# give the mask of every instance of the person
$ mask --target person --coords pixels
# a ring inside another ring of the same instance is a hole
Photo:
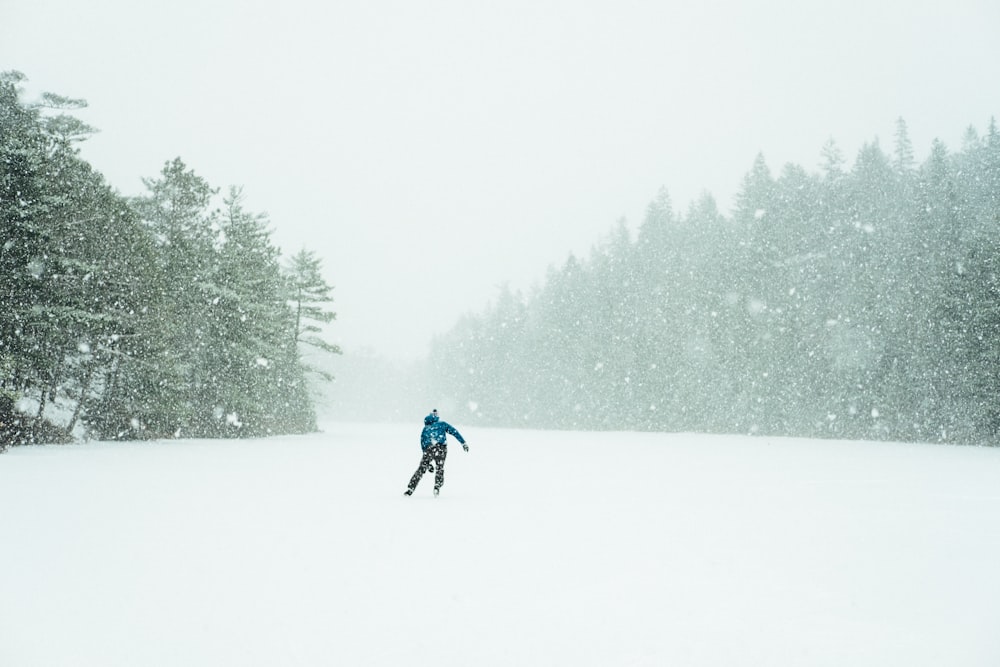
[[[408,485],[404,495],[408,496],[412,495],[425,472],[432,469],[435,473],[434,496],[438,495],[444,482],[444,465],[447,453],[447,435],[452,435],[462,444],[464,451],[469,452],[468,444],[461,434],[451,425],[440,419],[436,408],[424,418],[424,425],[420,439],[422,454],[420,462]]]

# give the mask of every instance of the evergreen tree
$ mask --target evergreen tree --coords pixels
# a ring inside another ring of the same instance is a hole
[[[897,173],[901,174],[905,174],[913,170],[915,163],[914,153],[912,143],[909,137],[908,128],[904,119],[900,117],[896,123],[896,134],[895,157],[893,166]]]
[[[738,358],[740,348],[732,334],[734,275],[731,252],[737,241],[736,229],[719,211],[713,198],[705,192],[688,210],[685,217],[685,227],[694,240],[685,251],[692,263],[692,281],[689,287],[692,309],[687,341],[670,341],[672,345],[684,344],[687,362],[687,376],[682,392],[685,401],[683,423],[672,425],[687,430],[710,429],[718,431],[733,430],[732,405],[740,390],[733,381],[734,373],[730,363]],[[669,423],[662,415],[657,422],[664,425]]]
[[[315,352],[330,354],[342,354],[340,347],[323,339],[324,326],[336,320],[336,313],[326,305],[333,302],[331,294],[333,287],[326,282],[322,274],[322,260],[312,252],[303,249],[291,258],[286,270],[289,282],[290,298],[294,312],[294,325],[291,329],[292,339],[299,352],[305,356],[306,352],[303,346]],[[333,376],[322,368],[319,363],[306,363],[304,367],[306,371],[319,376],[328,381],[332,380]]]
[[[0,293],[6,311],[0,321],[0,380],[7,391],[14,393],[34,385],[39,371],[33,358],[33,328],[30,323],[32,307],[38,300],[38,281],[47,245],[42,217],[44,190],[41,178],[47,142],[39,124],[37,110],[26,109],[21,103],[18,85],[25,78],[17,72],[8,72],[0,76],[0,224],[2,228],[0,251]]]
[[[224,210],[220,219],[221,239],[215,270],[206,289],[210,298],[209,323],[212,345],[206,352],[207,370],[212,380],[201,397],[205,404],[213,406],[212,414],[202,413],[203,431],[224,435],[231,430],[250,435],[314,430],[315,422],[294,345],[288,334],[292,327],[292,312],[288,305],[285,280],[280,267],[278,250],[271,244],[266,216],[251,214],[242,207],[242,191],[233,187],[224,202]]]
[[[775,330],[774,321],[775,312],[768,312],[768,298],[773,288],[769,267],[773,266],[776,259],[766,241],[775,235],[768,229],[778,223],[770,207],[774,200],[775,182],[762,154],[758,154],[736,197],[736,207],[733,216],[741,235],[732,253],[733,269],[733,306],[739,310],[733,318],[734,336],[739,343],[739,349],[731,365],[739,392],[735,400],[734,412],[738,417],[737,429],[750,432],[770,432],[772,428],[765,404],[770,396],[773,365],[777,359],[768,352]]]
[[[683,245],[685,235],[666,188],[661,188],[653,202],[648,206],[646,216],[639,228],[635,251],[637,299],[632,309],[636,314],[627,328],[633,354],[631,361],[638,385],[635,389],[628,387],[635,395],[636,401],[628,410],[644,428],[679,428],[685,409],[687,390],[684,379],[687,375],[686,344],[689,332],[690,283],[692,276]]]
[[[471,373],[464,393],[483,395],[482,406],[501,395],[506,411],[535,427],[688,429],[823,436],[996,443],[1000,413],[992,405],[1000,369],[992,319],[996,306],[997,198],[1000,187],[1000,137],[993,123],[984,137],[969,132],[961,154],[951,155],[936,141],[926,162],[916,170],[904,122],[900,120],[892,159],[874,142],[864,145],[849,171],[832,142],[824,147],[822,172],[815,175],[789,164],[775,180],[760,155],[746,177],[732,217],[720,216],[710,198],[680,217],[673,213],[665,189],[652,202],[634,245],[620,228],[584,262],[572,257],[523,304],[524,324],[507,337],[501,308],[466,318],[434,348],[434,357],[459,359],[450,371]],[[480,413],[487,422],[501,413],[491,408]],[[482,368],[501,381],[486,383]]]
[[[831,137],[824,145],[821,152],[822,161],[821,166],[823,178],[828,181],[836,180],[844,175],[843,167],[845,163],[843,155],[835,141]]]
[[[41,103],[23,105],[17,85],[24,77],[13,72],[0,77],[0,189],[0,218],[3,222],[2,286],[10,310],[0,325],[0,357],[7,357],[0,383],[9,392],[22,393],[38,401],[37,418],[42,419],[50,402],[58,397],[75,404],[67,429],[72,430],[95,392],[92,386],[101,369],[111,362],[107,351],[134,307],[133,293],[135,270],[145,260],[142,234],[124,201],[110,190],[101,177],[80,158],[74,144],[86,138],[91,129],[61,113],[54,116],[45,114],[84,106],[83,101],[70,101],[51,94],[43,94]]]
[[[188,436],[254,435],[315,429],[315,419],[295,347],[294,320],[276,249],[270,243],[265,218],[244,211],[237,190],[230,193],[224,214],[209,209],[216,191],[178,159],[166,164],[159,179],[146,179],[149,194],[129,202],[115,194],[79,155],[77,144],[95,131],[69,114],[86,103],[47,93],[32,105],[20,101],[23,74],[0,73],[0,293],[6,309],[0,320],[0,443],[63,439],[66,435],[42,422],[56,399],[70,416],[60,419],[60,428],[70,431],[83,422],[100,438]],[[36,403],[35,419],[17,413],[14,406],[22,396]]]
[[[994,238],[974,249],[966,259],[963,268],[950,283],[940,309],[941,318],[946,324],[943,344],[936,354],[941,366],[932,400],[927,401],[928,408],[938,407],[934,420],[934,433],[946,441],[996,444],[1000,438],[1000,407],[996,399],[1000,389],[1000,278],[1000,240]]]
[[[208,356],[215,341],[211,338],[211,278],[216,262],[217,223],[209,208],[215,190],[177,158],[166,163],[158,179],[143,179],[149,194],[134,199],[132,204],[154,242],[154,262],[147,268],[142,308],[137,314],[134,336],[121,347],[122,363],[113,387],[117,393],[106,397],[106,431],[128,437],[164,437],[202,433],[205,409],[214,410],[214,405],[204,403],[204,394],[213,383]]]

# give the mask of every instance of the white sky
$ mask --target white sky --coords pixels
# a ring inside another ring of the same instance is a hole
[[[178,0],[167,4],[125,0],[0,0],[0,69],[17,69],[29,76],[29,93],[45,90],[89,100],[82,117],[102,131],[83,146],[83,155],[124,194],[139,194],[142,177],[156,177],[164,162],[178,156],[215,186],[244,185],[249,209],[270,213],[276,242],[288,256],[304,246],[323,256],[339,319],[332,336],[349,351],[367,347],[387,356],[421,356],[432,334],[447,331],[463,312],[482,310],[502,282],[525,291],[571,251],[584,256],[624,215],[634,230],[660,186],[667,186],[679,210],[706,189],[726,212],[743,176],[760,150],[774,171],[790,161],[814,170],[826,140],[835,139],[851,162],[860,143],[878,138],[891,150],[896,117],[905,118],[921,159],[935,136],[955,148],[970,123],[983,130],[991,116],[1000,114],[1000,4],[992,0],[691,2],[506,0],[499,2],[442,1]]]

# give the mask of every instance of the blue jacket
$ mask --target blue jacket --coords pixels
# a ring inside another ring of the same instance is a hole
[[[452,426],[446,422],[440,421],[438,415],[430,414],[424,418],[424,427],[421,434],[421,449],[425,450],[433,445],[442,445],[446,446],[447,435],[449,434],[455,437],[463,445],[465,441],[461,434]]]

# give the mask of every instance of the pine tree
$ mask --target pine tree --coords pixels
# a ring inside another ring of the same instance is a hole
[[[209,321],[211,345],[205,356],[211,381],[203,393],[204,404],[212,406],[212,413],[202,412],[203,431],[219,434],[262,435],[272,433],[314,430],[315,420],[305,389],[297,354],[288,336],[292,322],[278,250],[271,244],[267,216],[251,214],[242,207],[242,191],[233,187],[225,200],[220,222],[222,236],[216,265],[206,289],[210,298]]]
[[[683,429],[997,444],[1000,431],[1000,411],[995,406],[1000,355],[996,344],[999,316],[997,205],[1000,177],[1000,133],[993,122],[983,138],[970,132],[960,155],[950,155],[939,141],[919,169],[913,168],[904,124],[899,123],[895,156],[889,158],[874,141],[863,146],[849,172],[827,146],[825,170],[816,176],[789,164],[775,181],[760,156],[745,179],[733,217],[721,216],[710,201],[678,219],[663,192],[652,205],[635,245],[619,229],[584,262],[572,256],[524,303],[524,326],[505,336],[503,309],[492,308],[482,317],[469,316],[434,345],[433,354],[449,375],[468,374],[467,393],[485,385],[481,368],[502,381],[490,384],[484,405],[501,396],[506,420],[538,427]],[[659,408],[654,416],[639,409],[647,400]],[[502,412],[490,408],[482,413],[487,421]]]
[[[913,170],[915,163],[913,146],[909,136],[908,127],[902,116],[896,120],[896,131],[895,158],[893,164],[894,168],[898,174],[905,174]]]
[[[324,331],[323,325],[333,322],[336,318],[336,313],[323,304],[330,304],[333,300],[331,294],[333,288],[324,279],[322,273],[322,260],[312,252],[304,249],[292,257],[287,268],[291,301],[294,313],[294,325],[291,331],[292,339],[300,354],[304,354],[303,346],[308,346],[311,350],[329,354],[341,354],[342,351],[338,345],[327,342],[321,335]],[[306,371],[319,376],[328,381],[333,379],[332,374],[321,368],[320,363],[308,363],[303,365]]]
[[[86,103],[45,92],[35,104],[20,101],[22,74],[11,72],[0,74],[0,295],[6,309],[0,320],[0,447],[13,440],[63,439],[66,434],[42,424],[52,400],[69,409],[60,426],[68,431],[85,422],[97,437],[123,438],[179,435],[254,435],[315,429],[315,418],[295,346],[287,285],[263,218],[244,211],[235,190],[226,201],[225,216],[209,209],[216,191],[178,159],[167,163],[158,179],[145,180],[149,194],[129,202],[112,191],[101,176],[80,158],[77,144],[95,131],[69,114]],[[16,413],[14,405],[23,396],[37,402],[34,420]]]
[[[820,164],[822,170],[823,178],[828,181],[836,180],[844,175],[843,167],[845,162],[842,152],[833,139],[831,137],[824,145],[821,151],[822,160]]]
[[[94,131],[66,114],[48,115],[53,111],[81,108],[86,104],[46,93],[38,104],[22,104],[17,86],[24,76],[9,72],[0,78],[0,166],[0,217],[3,221],[2,274],[0,281],[9,309],[0,326],[0,357],[7,357],[0,383],[8,393],[21,392],[38,401],[37,418],[42,418],[50,401],[59,398],[74,405],[67,429],[71,430],[84,412],[84,405],[95,396],[94,384],[103,366],[111,362],[107,353],[110,343],[126,325],[133,302],[134,274],[142,260],[143,235],[125,204],[79,156],[76,144]]]
[[[25,77],[18,72],[6,72],[0,78],[0,224],[2,228],[0,251],[0,297],[6,311],[0,321],[0,381],[7,391],[17,392],[32,384],[36,370],[30,356],[34,346],[29,321],[31,310],[38,297],[35,275],[39,273],[47,245],[42,220],[43,183],[38,176],[42,171],[46,140],[39,125],[38,112],[21,105],[18,85]]]
[[[209,326],[211,319],[210,279],[216,264],[216,219],[208,209],[216,190],[177,158],[165,164],[159,179],[143,179],[149,194],[134,199],[132,205],[154,242],[154,260],[145,272],[143,304],[136,314],[134,333],[120,347],[120,363],[110,384],[116,393],[106,397],[104,431],[126,437],[165,437],[192,434],[198,430],[204,408],[203,394],[212,381],[207,357],[214,343]]]
[[[963,268],[949,284],[940,308],[940,318],[948,325],[944,328],[941,349],[935,351],[935,357],[940,363],[933,400],[928,402],[928,408],[935,408],[933,435],[941,434],[943,440],[963,442],[996,444],[1000,439],[1000,408],[996,400],[1000,387],[1000,290],[1000,240],[995,238],[976,247],[965,260]]]
[[[822,269],[829,279],[821,279],[818,294],[828,294],[824,333],[828,371],[819,386],[824,387],[822,408],[829,418],[823,434],[841,437],[869,437],[868,429],[873,427],[870,417],[883,370],[882,362],[889,345],[888,333],[893,330],[890,314],[893,305],[889,300],[900,296],[885,289],[886,275],[891,273],[890,250],[898,237],[896,185],[900,176],[877,140],[861,146],[853,170],[845,180],[846,201],[830,212],[828,243],[830,260]]]
[[[694,262],[692,269],[694,278],[690,287],[693,319],[689,339],[685,344],[689,366],[683,394],[686,402],[685,429],[692,430],[728,431],[733,429],[732,404],[737,397],[731,364],[739,355],[739,346],[732,332],[734,281],[732,255],[737,239],[735,227],[719,211],[714,199],[706,192],[689,209],[685,217],[685,228],[698,239],[687,251]],[[658,423],[665,423],[664,417],[659,417]]]

